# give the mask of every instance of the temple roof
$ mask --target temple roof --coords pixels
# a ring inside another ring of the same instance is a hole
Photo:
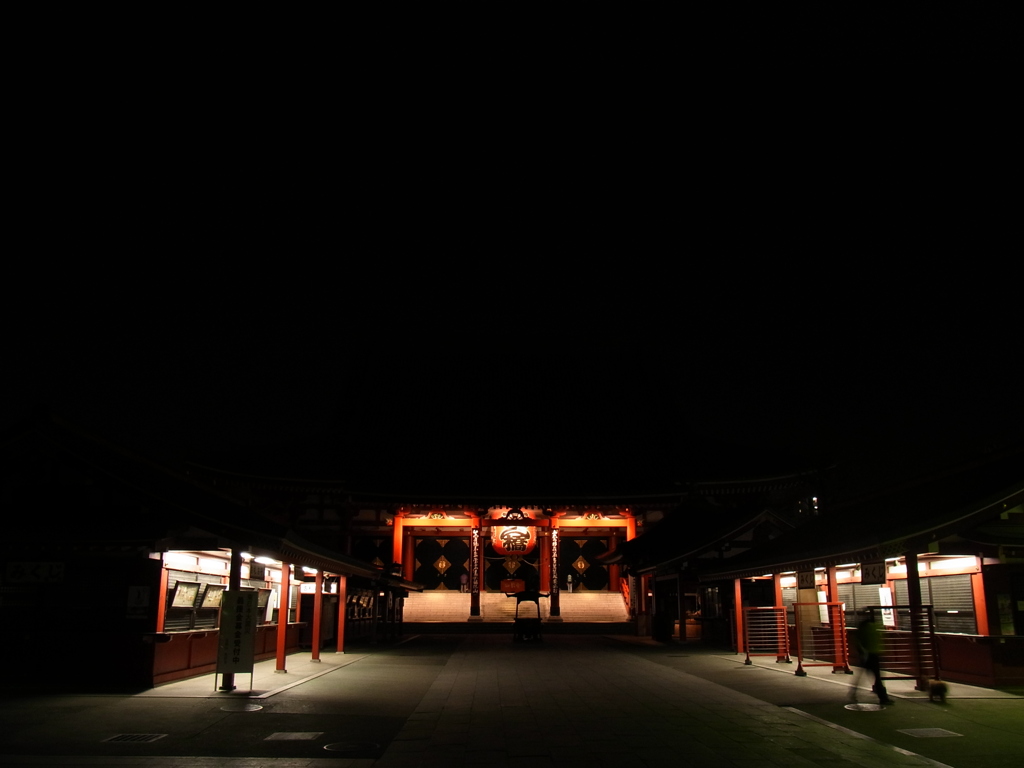
[[[753,576],[768,572],[797,570],[851,562],[876,561],[905,554],[909,551],[924,552],[946,539],[961,540],[967,554],[978,551],[978,541],[992,536],[991,522],[1024,502],[1024,445],[1011,448],[867,493],[824,501],[824,511],[820,516],[777,539],[704,571],[701,578],[712,579]],[[998,536],[1006,538],[1001,528]]]
[[[12,546],[23,547],[27,540],[40,547],[66,542],[76,546],[115,545],[170,549],[182,541],[202,541],[211,546],[243,546],[250,552],[294,559],[302,564],[336,572],[387,580],[392,578],[374,566],[308,541],[276,520],[272,511],[254,499],[227,492],[195,477],[188,468],[169,459],[142,455],[83,429],[52,413],[40,411],[30,420],[0,434],[0,451],[5,457],[5,470],[12,495],[36,500],[21,513],[7,516],[5,541]],[[119,499],[107,494],[94,506],[81,507],[98,484],[108,485]],[[54,510],[59,511],[60,525],[55,525]]]

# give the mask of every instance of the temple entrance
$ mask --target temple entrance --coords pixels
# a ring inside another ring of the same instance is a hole
[[[496,592],[501,591],[501,581],[505,579],[522,579],[525,583],[526,590],[541,591],[539,561],[540,563],[540,551],[539,547],[529,554],[520,556],[507,556],[497,553],[489,541],[484,548],[485,566],[484,583],[486,591]]]
[[[414,581],[423,585],[426,590],[445,590],[460,591],[462,587],[462,576],[468,576],[470,552],[467,537],[427,537],[415,539],[415,562]]]
[[[569,531],[564,531],[561,541],[559,563],[559,589],[568,590],[571,576],[572,591],[603,591],[609,588],[608,567],[597,562],[597,556],[607,551],[608,547],[606,537],[572,537]]]

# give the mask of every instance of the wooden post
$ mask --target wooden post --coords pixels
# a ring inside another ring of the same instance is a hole
[[[744,623],[742,593],[742,580],[737,577],[734,581],[734,601],[735,629],[737,653],[742,654],[746,652],[746,648],[744,634]]]
[[[984,580],[982,572],[979,572],[971,574],[972,593],[976,620],[976,633],[979,635],[991,635],[987,612],[987,606],[984,588]]]
[[[168,568],[161,563],[161,570],[159,591],[157,605],[157,609],[156,632],[163,633],[165,626],[167,601],[168,581]]]
[[[241,549],[238,545],[232,547],[229,566],[228,591],[236,592],[240,590],[241,582],[241,568],[242,564]],[[221,675],[221,681],[220,690],[227,691],[235,690],[235,681],[234,672],[227,672]],[[162,580],[163,591],[166,592],[166,572],[165,570]],[[219,630],[222,632],[226,630],[222,625]]]
[[[560,555],[560,534],[557,518],[552,518],[551,522],[550,539],[551,572],[549,596],[549,621],[558,622],[562,621],[560,610],[560,577],[559,573]]]
[[[291,563],[281,562],[281,578],[280,582],[281,594],[278,604],[278,612],[276,652],[276,673],[283,673],[287,671],[285,662],[287,642],[288,621],[290,609]]]
[[[853,674],[848,665],[848,660],[843,652],[845,646],[845,619],[840,606],[836,606],[833,613],[829,613],[832,630],[834,655],[833,673]],[[840,602],[837,583],[836,566],[827,566],[826,571],[829,602],[836,603]]]
[[[347,575],[339,574],[338,591],[338,622],[336,638],[337,642],[336,653],[345,653],[345,634],[347,611]]]
[[[404,523],[404,518],[399,515],[402,513],[394,513],[393,522],[392,563],[398,563],[402,562],[403,552]],[[390,564],[386,564],[386,572],[391,573]]]
[[[780,635],[784,633],[788,636],[788,620],[786,614],[781,583],[781,574],[774,572],[773,577],[775,607],[781,611],[780,616]],[[788,647],[788,638],[781,638],[780,645],[777,650],[777,662],[782,663],[792,663],[786,651]]]
[[[480,594],[482,586],[482,580],[481,561],[484,559],[482,555],[482,536],[481,521],[479,517],[474,517],[471,534],[470,549],[470,590],[471,596],[469,621],[481,620],[481,603]]]
[[[910,608],[911,639],[914,674],[917,680],[916,690],[927,690],[928,685],[927,678],[922,667],[920,648],[923,633],[921,623],[922,597],[917,552],[913,551],[905,554],[908,597]]]
[[[311,661],[320,662],[321,628],[323,589],[323,571],[318,569],[315,578],[315,589],[312,634],[312,646]]]
[[[551,578],[551,543],[550,532],[537,530],[540,538],[540,578],[539,591],[544,592],[550,592]]]
[[[403,524],[403,535],[404,539],[403,550],[403,556],[401,560],[403,577],[406,581],[414,581],[415,571],[415,541],[411,531],[406,529]]]
[[[609,584],[609,590],[615,592],[620,592],[620,566],[616,563],[608,566]],[[609,537],[608,544],[608,552],[614,552],[617,550],[618,540],[618,535],[614,533]],[[685,630],[682,631],[683,639],[685,639]],[[680,600],[682,598],[680,593]]]

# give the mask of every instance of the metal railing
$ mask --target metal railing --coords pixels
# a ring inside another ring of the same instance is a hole
[[[881,659],[882,677],[887,680],[904,679],[918,679],[925,676],[935,678],[940,678],[940,663],[934,626],[935,622],[933,607],[925,604],[916,612],[908,605],[891,606],[866,606],[864,610],[868,612],[873,620],[883,627],[882,636],[884,643]],[[909,631],[897,627],[910,627]]]
[[[806,676],[805,666],[833,666],[833,672],[853,674],[849,667],[849,650],[846,635],[845,616],[842,603],[835,602],[793,603],[795,622],[798,667],[794,674],[801,676]]]
[[[774,656],[779,663],[791,663],[787,617],[785,607],[754,607],[745,609],[744,629],[746,654],[745,665],[751,665],[751,656]]]

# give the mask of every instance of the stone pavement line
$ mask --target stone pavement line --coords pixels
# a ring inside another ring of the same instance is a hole
[[[513,644],[508,636],[468,636],[450,659],[374,768],[444,765],[449,768],[484,764],[498,768],[528,759],[531,767],[552,765],[561,768],[676,768],[683,762],[690,766],[812,766],[834,761],[863,766],[921,765],[936,766],[934,762],[859,735],[822,727],[822,723],[722,686],[623,652],[562,635],[532,646]]]
[[[952,768],[954,767],[901,748],[887,744],[864,734],[859,733],[853,730],[817,717],[811,714],[794,707],[783,707],[786,709],[823,725],[846,733],[854,737],[869,740],[891,749],[901,754],[915,757],[924,761],[935,768]]]
[[[322,668],[306,659],[288,657],[292,667],[291,675],[297,669],[305,673],[302,677],[291,680],[273,673],[277,662],[273,659],[257,662],[254,668],[251,693],[241,690],[230,692],[216,690],[212,688],[213,673],[164,684],[160,686],[134,695],[143,698],[205,698],[230,700],[253,699],[266,699],[309,681],[343,668],[366,658],[369,654],[344,654],[345,658],[324,663]],[[256,691],[283,682],[284,684],[270,690]]]
[[[328,668],[316,673],[308,675],[300,679],[270,691],[257,695],[250,695],[246,698],[255,699],[266,699],[288,690],[304,683],[336,671],[356,662],[366,658],[366,654],[356,657],[344,660]]]

